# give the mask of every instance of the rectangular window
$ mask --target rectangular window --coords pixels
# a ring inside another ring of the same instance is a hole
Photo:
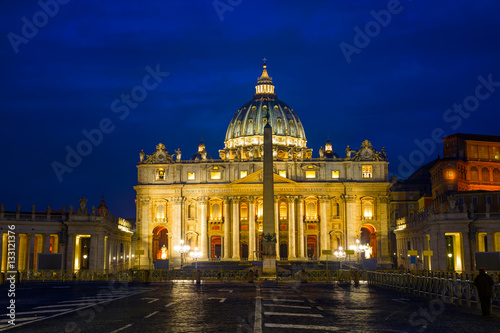
[[[162,169],[157,169],[156,175],[156,179],[159,180],[164,180],[165,178],[165,169],[161,168]]]
[[[458,200],[458,206],[461,207],[464,205],[464,199],[463,197],[459,197]]]
[[[363,165],[362,168],[362,178],[372,178],[372,166],[370,165]]]
[[[490,206],[492,203],[492,197],[490,196],[486,196],[486,201]]]
[[[220,180],[221,178],[221,172],[217,171],[219,172],[211,172],[210,177],[210,179],[215,180]]]
[[[308,179],[312,179],[316,178],[316,171],[314,170],[308,170],[304,173],[306,173],[306,178]]]
[[[339,179],[339,170],[332,170],[332,179]]]
[[[479,158],[482,159],[488,160],[489,158],[489,151],[488,146],[479,146]]]
[[[477,145],[468,145],[468,154],[469,158],[473,159],[477,159],[478,157],[478,152]]]
[[[246,171],[240,171],[240,178],[243,178],[247,176],[248,172]]]
[[[473,198],[472,196],[472,202],[474,206],[476,206],[478,201],[478,198],[474,196]]]
[[[188,180],[195,180],[195,173],[193,172],[188,172]]]
[[[286,178],[287,176],[286,170],[279,170],[279,176]]]

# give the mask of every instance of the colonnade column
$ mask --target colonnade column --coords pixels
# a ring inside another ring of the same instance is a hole
[[[149,241],[150,236],[149,233],[149,223],[152,223],[152,203],[150,197],[146,198],[142,198],[138,200],[139,204],[138,215],[140,219],[140,229],[139,233],[140,241],[140,249],[144,251],[144,253],[140,257],[139,267],[147,267],[149,270],[152,260],[153,256]],[[107,260],[109,269],[110,256],[111,246],[111,240],[108,236],[107,247],[108,258]]]
[[[28,270],[32,270],[36,268],[34,264],[35,262],[35,249],[34,245],[35,241],[35,233],[31,233],[30,235],[29,233],[29,239],[27,239],[28,244],[27,245],[27,252],[28,250],[27,257],[27,264],[26,269]]]
[[[91,235],[90,240],[90,255],[88,259],[89,261],[89,269],[98,269],[98,252],[97,248],[98,242],[97,235]]]
[[[50,234],[46,234],[48,233],[44,234],[43,235],[43,244],[42,253],[50,253]],[[55,250],[54,253],[56,252]]]
[[[249,254],[248,252],[249,258],[254,258],[255,244],[255,198],[252,196],[250,196],[248,201],[249,201],[248,217],[249,225],[249,238],[248,242]]]
[[[343,195],[343,199],[345,200],[346,207],[344,219],[344,228],[345,236],[344,243],[344,248],[348,249],[350,245],[355,245],[356,235],[357,229],[356,231],[355,215],[356,217],[355,210],[355,205],[356,195]]]
[[[232,224],[233,222],[232,233],[233,247],[232,258],[236,260],[240,260],[240,232],[239,209],[239,197],[232,197],[233,212]]]
[[[279,198],[280,197],[276,196],[274,198],[274,208],[275,213],[274,215],[275,219],[275,223],[276,243],[276,259],[279,260],[281,255],[279,249],[280,244],[279,235],[280,228],[279,225]]]
[[[70,270],[74,270],[73,259],[74,253],[75,235],[73,234],[68,233],[66,242],[65,247],[66,261],[66,265],[65,269]]]
[[[287,199],[288,199],[289,207],[289,229],[288,233],[289,239],[289,254],[288,254],[290,259],[295,259],[296,257],[296,249],[295,220],[296,222],[295,215],[296,215],[295,208],[295,196],[288,196]]]
[[[230,257],[230,251],[231,237],[230,231],[231,227],[230,210],[230,202],[229,197],[224,197],[223,201],[224,207],[224,254],[223,258],[225,259],[229,259]]]
[[[380,202],[377,217],[379,219],[381,228],[377,233],[377,244],[378,242],[377,256],[379,261],[379,265],[382,264],[387,266],[387,268],[390,268],[391,262],[391,254],[389,234],[390,231],[389,210],[390,195],[383,195],[379,197]]]
[[[200,197],[198,200],[200,207],[200,211],[201,235],[201,241],[200,243],[202,255],[200,259],[205,260],[208,258],[207,235],[207,213],[208,197]]]
[[[181,244],[181,239],[183,239],[182,230],[182,203],[185,197],[172,197],[173,208],[172,239],[172,250],[173,247]],[[172,256],[174,263],[174,267],[180,266],[181,254],[177,253],[173,250]]]
[[[320,259],[326,259],[326,256],[323,255],[323,250],[330,250],[328,232],[328,227],[329,219],[327,216],[326,209],[327,203],[330,201],[328,196],[319,196],[320,202]]]
[[[304,203],[303,196],[298,196],[298,213],[299,241],[299,248],[298,255],[301,259],[305,258],[304,243],[304,224],[303,220],[304,216]]]

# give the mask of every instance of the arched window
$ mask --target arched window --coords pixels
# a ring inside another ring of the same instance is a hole
[[[487,168],[483,168],[481,174],[481,180],[484,181],[488,182],[490,181],[490,177],[489,170]]]
[[[479,176],[478,169],[476,167],[472,167],[470,170],[470,180],[473,181],[479,181]]]
[[[373,219],[373,202],[370,200],[363,200],[362,205],[362,212],[363,216],[361,217],[365,220],[369,220]]]
[[[165,218],[165,208],[163,204],[161,204],[157,206],[157,212],[156,216],[158,220],[164,220]]]
[[[219,203],[215,203],[212,205],[211,220],[217,221],[221,219],[221,211]]]
[[[287,218],[287,204],[285,202],[281,202],[279,206],[279,216],[280,220],[286,220]]]
[[[316,203],[313,201],[311,201],[307,203],[306,208],[306,218],[310,220],[316,219],[318,214],[317,215],[317,210]]]
[[[498,169],[494,169],[493,172],[493,182],[500,182],[500,170]]]

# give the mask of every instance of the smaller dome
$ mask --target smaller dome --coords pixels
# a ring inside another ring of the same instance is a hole
[[[211,156],[207,153],[205,148],[206,148],[202,140],[198,147],[198,152],[193,155],[190,160],[195,161],[208,160],[212,160]]]
[[[340,156],[332,150],[332,145],[329,138],[325,144],[325,148],[324,155],[325,158],[340,158]]]

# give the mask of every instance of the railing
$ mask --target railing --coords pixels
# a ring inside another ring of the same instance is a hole
[[[473,283],[475,277],[474,273],[465,273],[461,274],[448,272],[430,272],[398,273],[378,272],[370,271],[365,273],[369,284],[385,288],[393,289],[402,292],[427,297],[433,299],[438,299],[448,303],[470,307],[472,303],[477,303],[477,295]],[[493,289],[493,305],[500,306],[500,287],[499,283],[500,275],[492,275],[495,282]]]

